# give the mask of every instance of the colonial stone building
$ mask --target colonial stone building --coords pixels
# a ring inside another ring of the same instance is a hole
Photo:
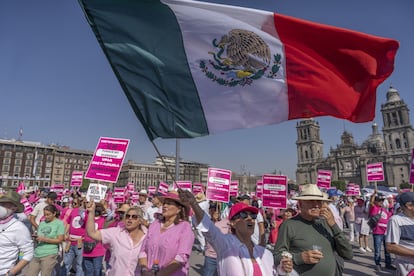
[[[331,148],[326,158],[323,153],[323,142],[320,136],[320,127],[318,122],[313,119],[309,119],[303,120],[297,123],[297,139],[296,143],[297,147],[298,161],[296,175],[297,184],[310,183],[316,183],[318,169],[332,170],[332,180],[343,180],[347,182],[359,184],[363,187],[368,185],[366,174],[366,165],[377,162],[383,162],[384,169],[385,181],[376,183],[379,185],[392,186],[398,186],[409,181],[410,171],[410,165],[414,143],[414,131],[410,122],[409,111],[406,103],[401,99],[397,90],[392,87],[390,87],[386,95],[386,103],[381,105],[381,110],[383,122],[382,135],[378,130],[377,124],[373,122],[371,135],[360,145],[355,142],[352,134],[345,130],[341,136],[341,143],[335,148]]]

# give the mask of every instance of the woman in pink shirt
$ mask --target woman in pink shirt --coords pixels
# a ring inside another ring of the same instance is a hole
[[[370,200],[370,204],[369,217],[374,216],[381,213],[380,219],[378,222],[377,226],[372,229],[374,245],[374,259],[376,267],[376,271],[379,272],[381,271],[381,263],[380,265],[381,257],[381,245],[382,243],[384,248],[385,262],[385,268],[392,270],[397,270],[392,264],[391,256],[386,247],[385,240],[385,235],[387,228],[387,224],[389,220],[392,215],[387,209],[383,207],[383,203],[385,199],[384,195],[379,194],[375,191],[372,195]]]
[[[146,233],[146,228],[142,226],[143,220],[143,212],[141,208],[137,207],[132,207],[127,210],[124,219],[124,223],[117,226],[98,230],[94,228],[94,219],[95,203],[91,201],[88,205],[87,209],[90,214],[87,221],[86,228],[88,235],[96,241],[101,241],[105,245],[109,245],[111,251],[110,268],[106,273],[107,276],[123,276],[140,275],[140,270],[137,264],[138,256],[142,246]]]
[[[189,259],[194,241],[194,234],[191,226],[188,220],[189,208],[182,203],[176,192],[169,192],[166,196],[160,197],[163,203],[162,212],[162,219],[153,221],[148,229],[148,233],[139,257],[139,263],[141,266],[141,273],[143,276],[148,275],[153,275],[153,271],[157,271],[157,276],[175,276],[188,275],[189,267]]]
[[[89,235],[85,235],[83,242],[83,254],[82,252],[83,260],[83,268],[85,276],[100,276],[102,269],[103,257],[105,256],[106,250],[101,241],[96,241],[91,237]],[[105,222],[105,218],[102,215],[104,211],[104,206],[100,203],[96,203],[94,214],[94,226],[97,231],[103,228]],[[88,221],[88,217],[93,214],[89,211],[84,221]],[[87,227],[87,225],[83,225],[83,229]]]

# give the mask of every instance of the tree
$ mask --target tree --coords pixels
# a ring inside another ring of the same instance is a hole
[[[80,191],[87,191],[89,187],[89,185],[91,181],[92,180],[88,179],[84,178],[82,181],[82,184],[80,188]]]
[[[334,180],[331,183],[331,185],[332,187],[336,187],[338,190],[345,191],[346,187],[346,184],[344,180]]]

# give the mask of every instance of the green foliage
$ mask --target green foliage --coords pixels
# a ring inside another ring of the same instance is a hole
[[[80,188],[81,191],[87,191],[89,187],[90,182],[92,181],[89,179],[84,178],[82,182],[82,184]]]
[[[408,189],[409,188],[410,190],[412,185],[406,182],[400,184],[400,189]]]
[[[331,187],[336,187],[338,190],[345,191],[346,187],[346,182],[343,180],[333,180],[331,183]]]

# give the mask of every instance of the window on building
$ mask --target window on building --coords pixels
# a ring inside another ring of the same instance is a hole
[[[15,159],[15,165],[21,165],[22,160],[20,159]]]
[[[9,170],[9,166],[7,165],[3,165],[2,168],[3,173],[4,172],[8,172]]]
[[[308,159],[309,158],[308,151],[305,151],[305,158]]]
[[[16,152],[15,157],[18,158],[22,158],[23,157],[23,153],[21,152]]]
[[[11,159],[7,158],[6,157],[3,161],[3,164],[9,165],[11,163]]]
[[[14,169],[14,174],[19,174],[21,169],[21,167],[19,166],[15,166]]]
[[[401,143],[400,139],[397,138],[395,141],[396,147],[398,149],[402,148],[401,147]]]
[[[4,153],[4,156],[7,158],[11,158],[12,154],[11,152],[7,151]]]

